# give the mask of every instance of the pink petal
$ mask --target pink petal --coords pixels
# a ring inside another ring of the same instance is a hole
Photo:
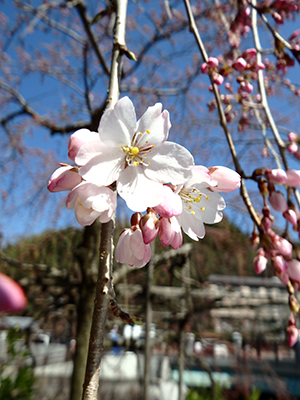
[[[1,272],[0,273],[0,311],[19,311],[25,309],[27,305],[27,299],[24,292],[23,288],[19,284],[9,277]]]

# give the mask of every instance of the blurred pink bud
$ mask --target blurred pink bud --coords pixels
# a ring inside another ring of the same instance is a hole
[[[23,289],[20,285],[8,276],[0,272],[0,311],[19,311],[25,309],[27,305],[27,299]]]
[[[260,70],[264,70],[266,68],[264,63],[260,62],[256,62],[255,60],[254,67],[254,71],[256,71],[256,72]]]
[[[228,92],[233,93],[234,92],[233,88],[232,88],[230,83],[228,82],[225,83],[225,88]]]
[[[181,214],[182,212],[182,201],[180,197],[177,193],[174,193],[171,187],[165,184],[162,188],[163,193],[163,197],[162,201],[158,206],[154,207],[155,211],[162,217],[169,218],[173,216],[177,216]]]
[[[221,166],[213,166],[215,167],[210,167],[208,168],[212,179],[218,182],[216,187],[211,187],[211,190],[219,192],[231,192],[238,189],[240,186],[241,182],[241,178],[239,174],[235,171],[229,168]]]
[[[286,185],[287,180],[287,176],[285,171],[281,169],[275,169],[271,170],[269,169],[265,171],[265,175],[269,182],[276,184],[281,184]]]
[[[201,66],[201,71],[203,74],[207,74],[208,72],[208,67],[207,63],[203,63]]]
[[[219,64],[219,62],[217,58],[213,57],[209,57],[207,64],[209,67],[213,68],[217,68]]]
[[[256,49],[252,48],[245,50],[242,55],[246,60],[250,60],[254,58],[255,57],[257,53]]]
[[[282,17],[279,13],[275,12],[272,12],[272,17],[274,18],[275,22],[279,24],[283,24],[284,22]]]
[[[265,257],[265,253],[263,249],[261,248],[260,248],[257,253],[257,255],[254,259],[254,265],[255,273],[258,274],[262,273],[266,268],[267,262],[267,258]]]
[[[140,227],[143,235],[143,239],[145,244],[148,244],[154,240],[157,235],[159,229],[158,228],[158,219],[155,214],[156,213],[149,211],[146,215],[141,218],[140,223]]]
[[[298,144],[296,142],[292,141],[292,142],[288,144],[287,149],[289,152],[293,154],[297,152],[298,150]]]
[[[213,80],[215,84],[220,85],[223,83],[224,79],[225,78],[221,75],[217,73],[214,73],[213,76]]]
[[[75,168],[69,165],[58,168],[52,175],[48,183],[47,187],[50,192],[57,192],[62,191],[71,190],[81,182],[82,180],[81,176],[78,173],[78,171],[76,167]]]
[[[288,139],[291,141],[295,141],[297,138],[297,134],[293,133],[295,132],[290,132],[288,135]]]
[[[181,228],[175,216],[171,218],[160,218],[159,221],[159,239],[161,240],[162,246],[166,247],[164,246],[170,245],[175,249],[179,248],[180,247],[182,243],[182,239]]]
[[[289,257],[291,258],[292,254],[292,251],[293,247],[291,243],[285,239],[281,237],[273,231],[274,230],[269,229],[268,234],[270,238],[275,249],[279,251],[277,252],[284,256]]]
[[[115,260],[120,263],[123,263],[140,268],[146,265],[149,261],[151,257],[151,252],[150,245],[144,243],[142,233],[140,229],[135,227],[135,228],[126,229],[121,232],[115,251]]]
[[[296,326],[295,324],[289,324],[289,325],[286,330],[287,332],[287,336],[290,348],[291,347],[292,347],[298,342],[299,338],[299,331]]]
[[[78,130],[73,134],[70,137],[68,145],[68,156],[71,160],[75,162],[75,158],[81,146],[87,143],[94,141],[99,141],[100,139],[99,134],[100,133],[91,131],[88,129],[85,128]]]
[[[276,211],[283,212],[287,210],[288,208],[287,200],[286,199],[284,195],[279,191],[277,191],[273,190],[269,195],[269,201],[271,205]]]
[[[283,214],[284,218],[288,221],[294,226],[298,225],[297,224],[297,216],[294,210],[290,209],[286,210]]]
[[[286,260],[280,255],[276,255],[275,257],[272,257],[272,261],[273,265],[278,271],[282,272],[286,272],[288,268],[288,264]]]
[[[292,261],[287,261],[288,265],[288,268],[287,273],[289,276],[290,280],[300,283],[300,261],[299,261],[295,259],[290,260]]]
[[[253,89],[253,85],[249,82],[245,80],[240,83],[240,87],[242,91],[244,91],[248,93],[252,93]]]
[[[286,272],[282,272],[276,269],[274,272],[274,273],[281,281],[284,285],[288,285],[289,281],[289,277],[287,273]]]
[[[232,67],[236,70],[240,72],[244,70],[246,68],[247,64],[247,63],[245,59],[241,57],[240,57],[233,63]]]
[[[287,171],[287,185],[291,187],[300,187],[300,170],[291,170],[291,169]]]

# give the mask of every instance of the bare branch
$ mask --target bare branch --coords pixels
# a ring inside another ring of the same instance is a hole
[[[90,40],[91,44],[100,63],[104,70],[105,74],[109,75],[110,72],[108,66],[104,57],[103,56],[98,44],[98,41],[93,32],[91,28],[91,22],[86,12],[86,7],[82,0],[80,3],[76,5],[79,14],[83,24],[86,32]]]

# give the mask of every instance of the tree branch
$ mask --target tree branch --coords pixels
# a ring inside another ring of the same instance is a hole
[[[114,222],[114,218],[107,223],[102,224],[100,250],[99,271],[93,315],[87,363],[83,394],[82,400],[96,400],[99,384],[100,366],[103,349],[107,312],[109,307],[109,303],[114,294],[112,282],[112,268],[113,246]],[[125,45],[125,30],[127,6],[127,1],[123,0],[116,0],[116,11],[115,38],[113,49],[108,96],[107,103],[107,107],[113,106],[117,102],[119,95],[119,83],[122,60],[122,52],[119,47]]]
[[[218,86],[215,84],[211,75],[209,75],[214,94],[216,101],[219,114],[220,124],[223,129],[232,157],[234,165],[236,170],[241,176],[241,183],[240,192],[244,202],[253,221],[255,223],[259,230],[263,229],[261,225],[260,220],[258,216],[255,211],[250,199],[244,180],[245,175],[240,165],[232,138],[228,128],[226,119],[221,100]],[[185,5],[189,21],[190,30],[194,35],[199,49],[204,61],[207,62],[208,58],[205,48],[196,25],[192,10],[190,4],[189,0],[184,0]]]
[[[91,44],[100,63],[106,75],[110,75],[110,72],[105,59],[102,54],[98,44],[98,41],[93,32],[91,28],[91,22],[86,12],[86,7],[83,1],[76,5],[77,9],[83,24],[88,37],[89,37]]]

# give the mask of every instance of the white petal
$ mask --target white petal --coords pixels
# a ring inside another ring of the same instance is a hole
[[[129,166],[121,172],[120,176],[117,182],[117,190],[120,196],[126,201],[127,205],[131,210],[136,211],[145,211],[149,207],[153,207],[159,204],[162,200],[162,185],[147,178],[143,173],[142,167]]]
[[[212,186],[216,186],[218,182],[217,181],[212,179],[210,174],[209,169],[204,166],[198,165],[197,165],[192,168],[192,178],[187,182],[185,184],[186,187],[190,187],[194,186],[195,183],[199,183],[197,184],[203,183],[202,187]]]
[[[205,228],[203,223],[193,215],[186,212],[183,212],[180,216],[176,217],[181,225],[182,228],[185,233],[192,239],[197,241],[199,236],[199,238],[203,238],[205,235]]]
[[[194,164],[193,157],[188,150],[184,148],[184,147],[172,142],[164,142],[157,150],[152,152],[153,156],[149,158],[150,165],[145,168],[145,175],[152,180],[163,183],[181,184],[185,182],[192,177],[191,169]]]
[[[107,153],[107,148],[101,141],[99,136],[99,140],[93,141],[87,143],[82,145],[79,149],[75,159],[76,164],[80,166],[85,164],[95,157],[97,155],[103,153]]]
[[[90,210],[91,209],[86,209],[84,206],[80,205],[79,200],[75,205],[75,215],[78,222],[83,226],[88,226],[92,224],[96,219],[99,215],[99,212]]]
[[[145,246],[146,246],[143,241],[142,231],[141,233],[141,231],[137,229],[131,236],[131,241],[130,243],[131,249],[135,257],[139,260],[143,260],[144,258],[145,250]]]
[[[100,121],[99,129],[99,133],[102,141],[108,146],[114,147],[118,147],[126,145],[130,145],[132,137],[136,130],[136,116],[134,107],[132,102],[128,97],[124,97],[117,102],[114,107],[107,110],[103,115]]]
[[[154,144],[156,145],[162,143],[167,140],[169,131],[171,127],[170,119],[169,118],[169,114],[167,110],[162,111],[162,107],[161,103],[158,103],[153,106],[148,108],[141,118],[137,124],[137,132],[140,132],[144,134],[139,141],[139,145],[144,145],[147,140],[150,144]],[[149,134],[145,133],[149,130]]]
[[[200,203],[193,203],[192,207],[195,212],[195,217],[202,220],[205,223],[212,224],[217,223],[221,221],[223,217],[223,213],[221,212],[226,206],[225,200],[216,192],[211,192],[207,190],[202,189],[201,192],[202,194]],[[200,210],[203,206],[204,210]]]
[[[98,154],[86,164],[79,168],[79,174],[86,180],[95,184],[103,186],[107,186],[111,184],[118,179],[120,172],[124,169],[125,163],[122,150],[120,153],[119,149],[112,149],[112,147],[110,152]]]

